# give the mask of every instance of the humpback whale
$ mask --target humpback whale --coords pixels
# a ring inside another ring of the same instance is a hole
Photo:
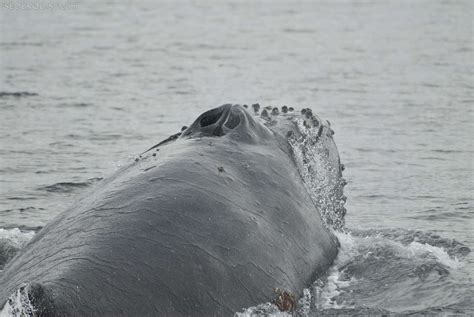
[[[280,108],[226,104],[203,113],[188,127],[157,144],[87,192],[71,207],[53,219],[8,263],[0,274],[0,307],[7,311],[14,300],[26,301],[36,316],[220,316],[231,315],[244,308],[275,299],[275,288],[292,301],[331,265],[338,252],[338,242],[329,228],[338,226],[344,214],[342,168],[329,122],[322,120],[309,109],[298,111],[286,106]],[[316,176],[309,182],[305,182],[308,173]],[[292,309],[293,304],[284,303],[283,309]],[[340,215],[332,219],[328,214]],[[316,160],[318,164],[308,164]]]

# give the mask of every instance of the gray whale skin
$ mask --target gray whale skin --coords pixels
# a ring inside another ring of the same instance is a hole
[[[331,168],[327,175],[333,185],[340,179],[342,168],[328,122],[323,122],[308,109],[297,112],[287,108],[260,111],[257,103],[250,111],[243,106],[227,104],[204,113],[188,128],[153,147],[138,158],[99,183],[70,208],[53,219],[9,262],[0,274],[0,305],[6,305],[13,294],[25,294],[39,316],[229,316],[245,308],[273,300],[275,287],[289,291],[297,296],[331,265],[338,252],[338,240],[323,224],[318,204],[314,203],[300,176],[289,139],[305,138],[295,122],[299,119],[309,128],[318,131],[318,141]]]

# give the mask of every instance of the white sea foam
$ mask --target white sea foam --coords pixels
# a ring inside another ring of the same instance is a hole
[[[337,300],[339,295],[353,282],[355,281],[355,279],[347,280],[342,280],[342,273],[337,269],[335,269],[330,271],[329,275],[325,284],[322,288],[316,287],[317,296],[316,301],[316,307],[319,309],[332,309],[351,308],[352,306],[348,304],[343,301]]]
[[[352,259],[359,254],[355,238],[348,233],[337,231],[333,232],[337,237],[341,243],[338,255],[328,272],[327,278],[324,280],[317,280],[313,285],[313,293],[316,309],[335,309],[348,308],[352,307],[348,304],[340,301],[336,301],[337,296],[344,292],[344,289],[350,286],[355,280],[353,277],[348,280],[344,280],[341,268]]]
[[[24,246],[27,242],[31,240],[35,233],[33,231],[23,232],[19,228],[8,229],[0,228],[0,260],[1,258],[0,267],[0,275],[6,262],[13,257],[16,252]]]
[[[407,259],[415,269],[421,262],[434,261],[453,270],[463,266],[463,263],[457,258],[449,255],[444,248],[426,243],[420,243],[415,241],[408,244],[404,244],[400,242],[384,236],[380,233],[376,234],[371,233],[366,236],[359,236],[346,232],[334,232],[341,244],[338,255],[325,278],[318,280],[313,284],[312,293],[314,304],[317,310],[334,309],[343,309],[354,308],[354,303],[347,303],[345,299],[353,297],[347,294],[353,289],[357,289],[358,279],[345,272],[346,268],[354,264],[358,270],[367,266],[380,265],[384,260],[391,261],[386,255],[389,254]],[[370,277],[363,272],[358,272],[364,277]],[[390,270],[395,269],[388,265],[386,270]],[[376,259],[382,262],[371,263]],[[401,231],[400,235],[407,234]]]
[[[406,246],[407,251],[411,253],[413,257],[420,256],[431,255],[435,257],[437,261],[445,266],[449,267],[453,269],[457,269],[463,266],[463,263],[459,261],[457,257],[452,257],[448,254],[444,248],[439,247],[424,243],[420,243],[415,241]]]
[[[311,310],[311,304],[313,297],[310,290],[306,288],[306,289],[303,290],[303,296],[298,300],[297,307],[298,316],[307,316],[310,314]]]
[[[35,310],[31,303],[29,299],[26,291],[24,287],[20,287],[9,299],[5,304],[0,313],[0,317],[17,317],[30,316],[34,316]]]
[[[0,241],[5,240],[3,241],[7,241],[14,246],[20,248],[29,241],[33,237],[35,233],[32,231],[26,231],[24,232],[17,228],[9,229],[0,228]]]
[[[242,312],[236,312],[233,317],[289,317],[293,316],[290,313],[284,312],[279,311],[278,307],[275,305],[271,303],[264,303],[256,306],[250,307],[246,309]]]

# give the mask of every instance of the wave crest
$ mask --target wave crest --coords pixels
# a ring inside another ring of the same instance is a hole
[[[21,231],[19,228],[7,229],[0,228],[0,271],[4,268],[5,264],[34,236],[35,232],[33,231]]]

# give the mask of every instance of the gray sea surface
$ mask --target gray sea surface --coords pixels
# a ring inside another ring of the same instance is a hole
[[[473,166],[474,44],[473,28],[474,2],[468,1],[130,1],[106,1],[79,0],[53,9],[7,8],[2,1],[0,11],[0,229],[0,245],[15,240],[16,249],[22,247],[18,237],[38,229],[73,203],[76,196],[151,146],[188,125],[204,110],[227,103],[306,107],[331,122],[345,171],[347,200],[346,233],[337,233],[342,244],[341,255],[327,276],[310,287],[306,302],[299,306],[299,314],[474,314],[474,246]],[[0,261],[14,251],[0,247]]]

